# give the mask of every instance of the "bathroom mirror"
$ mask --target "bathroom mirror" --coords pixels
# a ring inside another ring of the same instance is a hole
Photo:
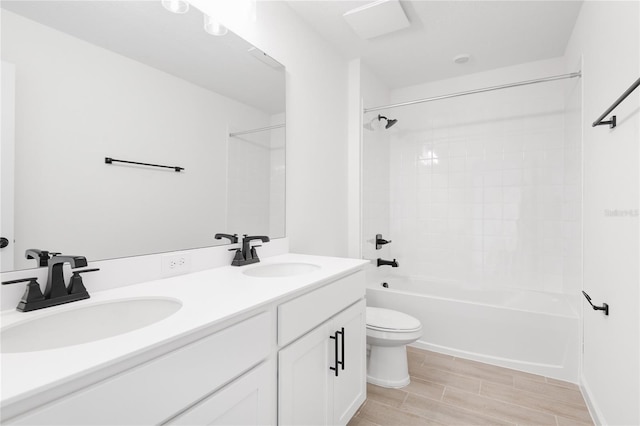
[[[231,32],[218,37],[204,31],[204,14],[193,6],[184,14],[171,13],[159,1],[1,1],[2,104],[1,233],[8,245],[0,250],[2,271],[37,267],[36,261],[23,258],[26,249],[35,248],[98,260],[228,244],[228,240],[214,240],[215,233],[244,233],[284,237],[285,181],[285,67]],[[118,162],[106,163],[105,158],[165,166],[169,168]]]

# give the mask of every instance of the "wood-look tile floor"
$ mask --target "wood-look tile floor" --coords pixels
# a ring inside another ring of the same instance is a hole
[[[411,383],[403,389],[389,389],[367,384],[367,399],[348,426],[432,425],[550,425],[555,426],[594,425],[578,386],[574,384],[540,376],[414,348],[407,347]]]

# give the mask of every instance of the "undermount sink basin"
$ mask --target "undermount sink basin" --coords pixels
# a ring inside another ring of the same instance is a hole
[[[172,315],[182,307],[182,303],[178,299],[162,298],[135,298],[94,304],[78,308],[73,308],[10,325],[0,330],[1,345],[2,353],[30,352],[53,349],[86,343],[122,334],[145,327],[160,321]]]
[[[243,271],[243,274],[254,277],[285,277],[306,274],[320,269],[319,265],[307,263],[275,263],[277,264],[260,265]]]

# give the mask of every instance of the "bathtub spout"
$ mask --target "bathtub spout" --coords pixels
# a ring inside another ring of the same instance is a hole
[[[386,260],[379,258],[377,260],[377,267],[384,266],[388,266],[397,267],[399,266],[397,261],[394,259],[391,261]]]

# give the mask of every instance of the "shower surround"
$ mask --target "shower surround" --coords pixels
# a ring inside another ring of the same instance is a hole
[[[381,194],[381,176],[388,176],[388,238],[393,240],[383,255],[398,259],[400,267],[393,269],[393,274],[410,278],[415,282],[437,282],[441,285],[462,286],[476,291],[501,289],[558,294],[567,300],[572,312],[580,312],[578,295],[581,288],[581,177],[580,112],[581,82],[578,78],[507,89],[380,111],[384,115],[399,121],[392,129],[374,132],[365,130],[363,145],[363,252],[366,258],[376,256],[367,237],[386,230],[380,215]],[[568,68],[560,57],[391,91],[390,103],[400,102],[579,71],[579,65]],[[577,368],[572,368],[565,380],[577,381]],[[577,345],[572,345],[570,359],[578,360]],[[573,334],[578,340],[579,328],[575,320]],[[374,112],[365,114],[364,123],[374,116]],[[379,271],[378,279],[390,271]],[[383,297],[377,303],[385,307]]]

